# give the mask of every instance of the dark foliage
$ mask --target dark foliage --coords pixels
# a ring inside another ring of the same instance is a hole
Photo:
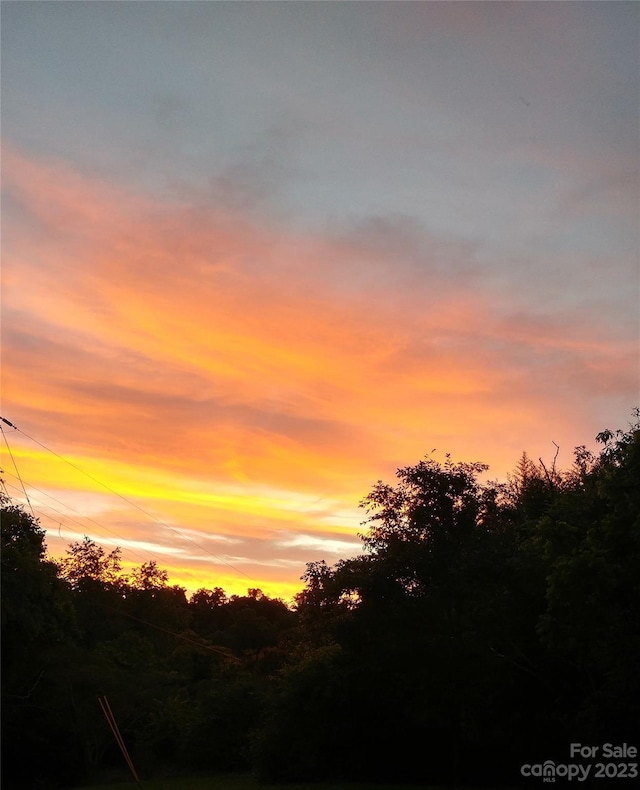
[[[184,589],[170,584],[166,572],[149,561],[125,577],[117,549],[109,553],[88,538],[69,547],[66,559],[56,565],[47,558],[43,530],[27,512],[2,499],[2,722],[4,787],[58,787],[123,770],[123,762],[96,699],[107,695],[136,765],[143,775],[194,770],[257,770],[265,779],[337,779],[455,783],[517,784],[521,763],[565,757],[569,743],[632,742],[640,713],[637,664],[640,648],[640,424],[627,431],[602,431],[598,456],[577,447],[573,468],[563,472],[523,456],[507,484],[479,482],[485,466],[426,460],[398,470],[396,485],[377,483],[362,504],[367,514],[362,554],[332,566],[309,563],[294,610],[253,588],[244,596],[227,596],[222,588],[201,589],[187,600]]]
[[[640,687],[637,670],[640,641],[640,426],[637,422],[628,432],[604,432],[597,437],[604,447],[597,457],[577,447],[574,467],[565,473],[530,461],[525,454],[509,484],[479,483],[482,464],[438,464],[429,459],[399,470],[396,486],[379,482],[362,503],[368,514],[363,554],[330,567],[323,563],[310,563],[298,601],[301,651],[279,679],[257,758],[265,777],[281,779],[344,777],[452,783],[515,783],[521,763],[566,757],[569,743],[632,742],[640,716]]]

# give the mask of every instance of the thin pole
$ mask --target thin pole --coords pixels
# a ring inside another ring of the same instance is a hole
[[[104,699],[107,709],[115,727],[115,729],[124,750],[127,759],[132,771],[132,773],[137,783],[141,782],[140,781],[132,761],[127,750],[120,732],[117,722],[113,713],[110,706],[108,699],[105,694]]]
[[[136,782],[139,783],[140,781],[132,761],[127,750],[115,719],[110,707],[108,700],[105,695],[104,699],[98,698],[99,703],[117,742]]]

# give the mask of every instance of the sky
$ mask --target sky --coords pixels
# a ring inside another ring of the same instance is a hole
[[[289,601],[301,587],[306,563],[324,559],[330,564],[360,552],[365,513],[358,505],[378,480],[393,482],[396,469],[424,459],[487,462],[489,479],[506,480],[524,450],[533,458],[570,466],[575,445],[597,448],[593,437],[604,428],[626,428],[639,398],[640,236],[638,4],[621,2],[97,2],[2,2],[2,404],[4,437],[1,463],[7,492],[38,515],[52,557],[86,534],[108,550],[120,545],[126,569],[153,559],[189,591],[220,586],[233,595],[254,587]]]

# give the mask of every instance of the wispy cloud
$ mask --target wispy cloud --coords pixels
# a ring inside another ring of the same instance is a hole
[[[277,491],[332,491],[354,504],[376,475],[423,451],[426,443],[449,441],[461,448],[459,425],[465,422],[464,441],[504,473],[515,458],[495,457],[489,437],[497,420],[524,445],[532,423],[541,419],[550,402],[574,388],[630,395],[629,354],[579,310],[542,319],[532,310],[509,315],[474,271],[474,248],[429,236],[397,220],[373,220],[346,234],[306,235],[259,224],[225,208],[171,208],[90,180],[64,167],[34,162],[11,150],[5,160],[7,193],[20,209],[7,246],[6,392],[10,401],[54,443],[99,456],[98,475],[126,494],[206,506],[233,519],[233,530],[255,508],[267,521],[300,519],[300,501],[283,504]],[[204,494],[203,485],[217,492],[241,484],[232,494]],[[256,490],[262,486],[271,491],[264,500]]]
[[[151,519],[18,434],[11,436],[26,481],[83,510],[79,520],[63,507],[69,534],[85,526],[113,541],[124,535],[132,552],[156,545],[177,579],[198,587],[212,570],[237,592],[251,579],[267,589],[293,590],[296,565],[357,544],[358,502],[374,482],[431,450],[489,462],[495,475],[505,476],[523,449],[544,456],[558,442],[565,458],[612,419],[624,419],[637,399],[638,159],[628,62],[627,4],[606,13],[593,5],[467,4],[170,4],[130,5],[126,29],[110,4],[50,6],[43,15],[14,3],[7,15],[3,170],[3,409],[10,420],[152,514]],[[23,29],[37,42],[55,30],[57,48],[19,47]],[[142,35],[143,49],[128,65],[116,53]],[[61,550],[63,529],[50,510],[51,545]],[[77,59],[91,49],[86,82],[77,75]],[[201,21],[218,14],[229,35]],[[206,552],[176,534],[185,530]]]

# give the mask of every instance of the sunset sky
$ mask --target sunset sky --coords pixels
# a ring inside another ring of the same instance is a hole
[[[108,549],[121,545],[127,566],[154,559],[191,592],[201,586],[242,594],[251,586],[288,599],[299,589],[306,562],[325,558],[329,564],[360,552],[363,512],[357,505],[379,478],[391,482],[396,469],[424,458],[487,462],[490,478],[505,479],[523,452],[551,461],[559,444],[558,465],[570,466],[574,445],[589,445],[602,428],[626,428],[639,398],[639,5],[625,2],[508,3],[456,2],[2,2],[2,415],[21,430],[2,425],[14,459],[2,445],[2,477],[11,496],[25,502],[16,466],[55,557],[86,534]]]

